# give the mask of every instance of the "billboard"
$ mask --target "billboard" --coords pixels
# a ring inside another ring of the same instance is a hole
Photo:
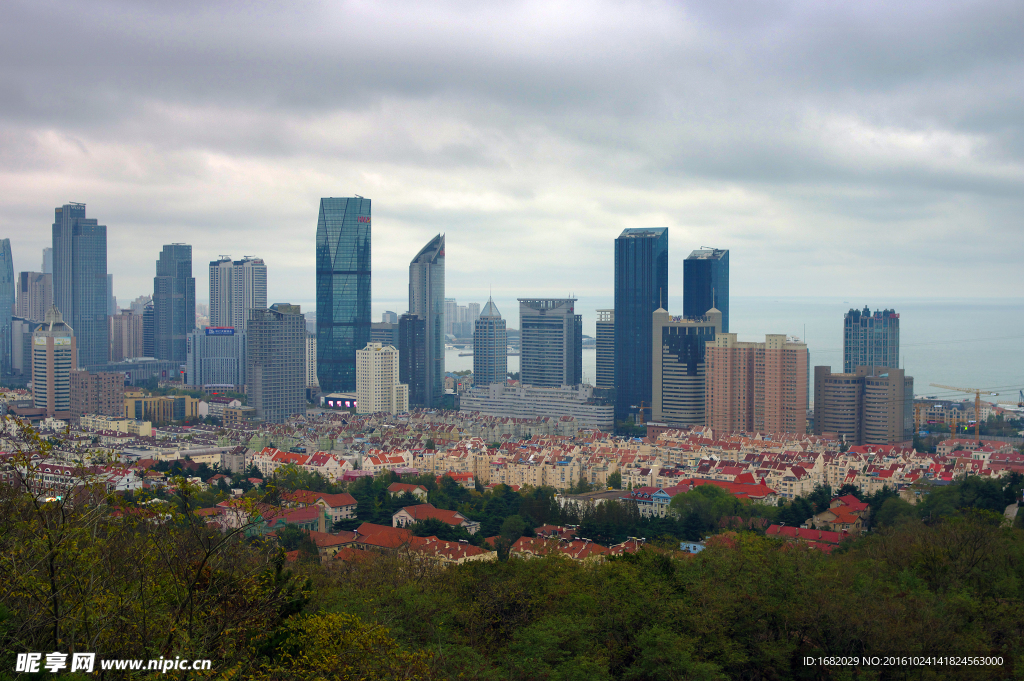
[[[235,331],[234,327],[207,327],[205,330],[205,334],[208,336],[225,336],[234,335]]]

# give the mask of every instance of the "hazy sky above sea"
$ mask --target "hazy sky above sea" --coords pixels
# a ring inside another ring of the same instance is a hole
[[[733,296],[842,296],[880,308],[896,297],[1019,296],[1024,284],[1024,8],[1021,2],[486,2],[206,2],[4,0],[0,7],[0,237],[11,237],[16,270],[37,270],[57,204],[80,200],[108,229],[109,266],[120,304],[151,290],[157,254],[164,242],[192,243],[198,300],[208,299],[207,262],[221,254],[262,256],[268,262],[270,299],[314,306],[314,241],[319,197],[359,195],[373,199],[373,293],[376,300],[400,300],[406,296],[408,262],[432,235],[447,233],[447,294],[464,302],[485,300],[489,286],[501,297],[612,294],[613,239],[626,227],[667,226],[670,231],[670,288],[681,293],[683,257],[699,246],[730,248]]]

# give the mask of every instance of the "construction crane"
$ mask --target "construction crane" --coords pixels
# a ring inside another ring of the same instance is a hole
[[[980,442],[980,423],[981,419],[980,414],[980,396],[983,392],[988,395],[998,395],[999,393],[987,391],[988,390],[973,388],[963,388],[931,383],[930,386],[968,394],[975,393],[975,440]]]

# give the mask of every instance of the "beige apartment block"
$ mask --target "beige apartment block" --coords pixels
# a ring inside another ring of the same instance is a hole
[[[370,341],[365,348],[356,352],[356,381],[357,413],[363,414],[380,413],[408,413],[409,403],[409,392],[408,385],[399,383],[399,351],[392,346]]]

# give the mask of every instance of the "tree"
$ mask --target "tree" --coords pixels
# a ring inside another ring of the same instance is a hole
[[[616,489],[621,489],[622,484],[622,480],[621,471],[617,470],[608,476],[607,482],[607,486]]]
[[[909,520],[914,520],[918,518],[918,514],[914,506],[897,496],[888,498],[884,501],[877,513],[873,514],[872,520],[881,527],[890,527]]]

